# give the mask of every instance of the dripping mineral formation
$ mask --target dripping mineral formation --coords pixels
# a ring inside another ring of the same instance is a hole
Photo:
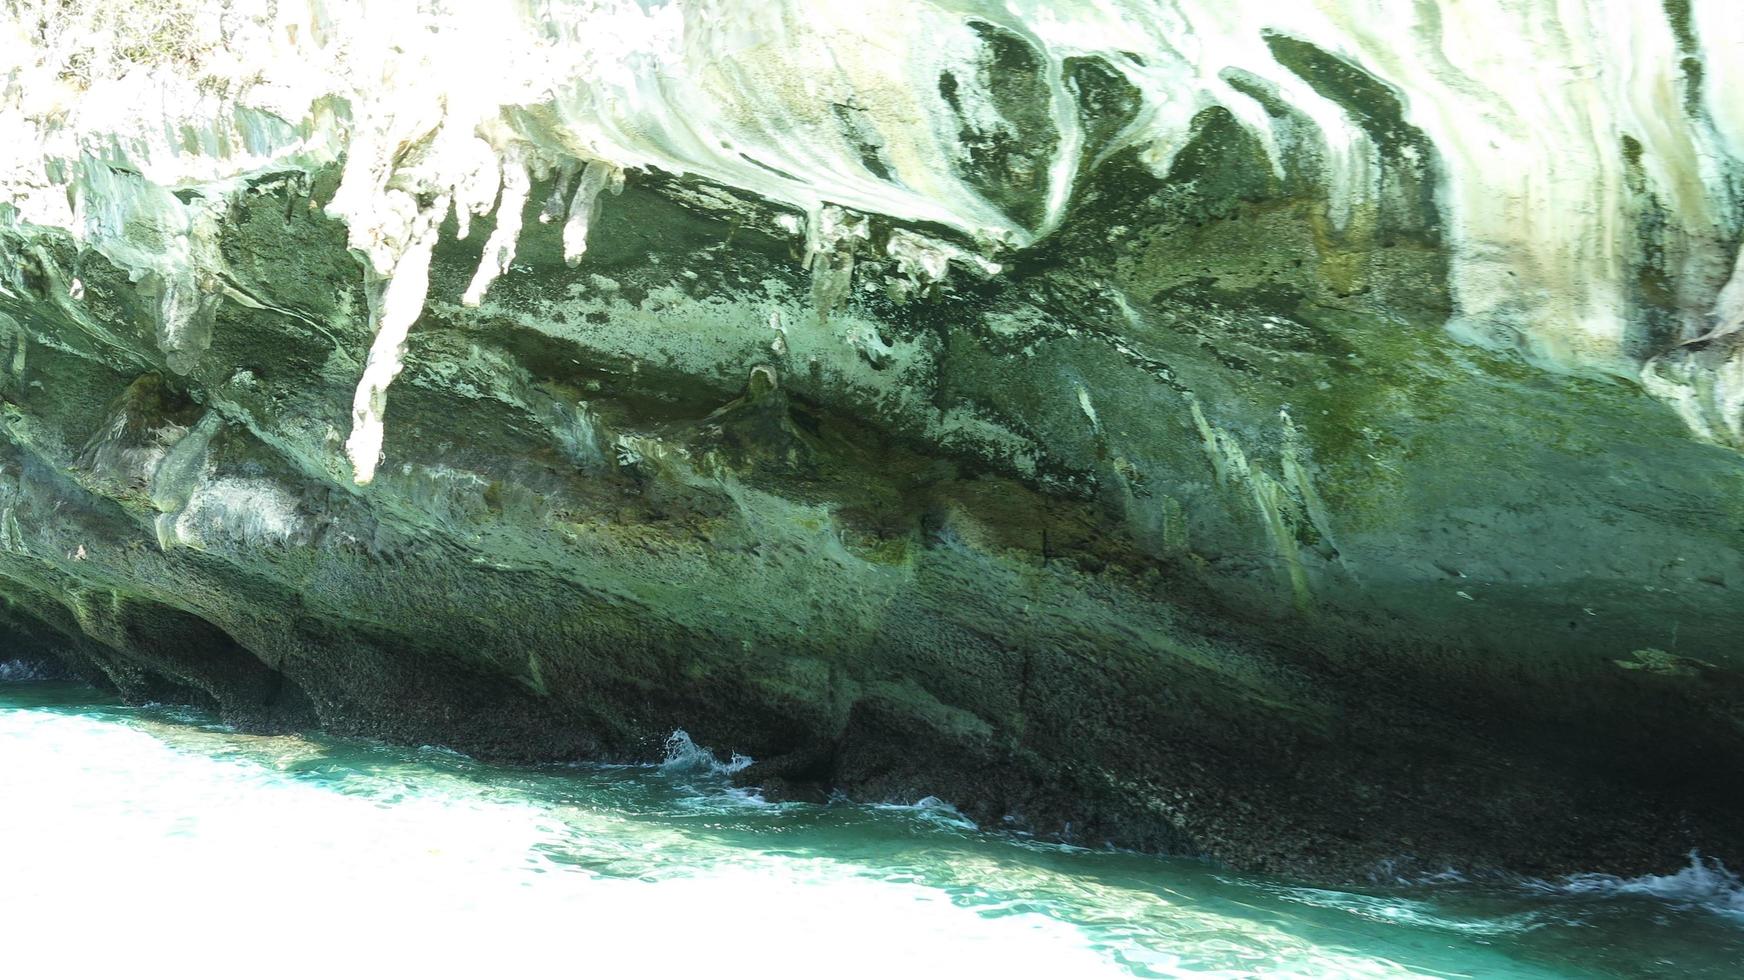
[[[858,0],[586,0],[435,4],[370,0],[7,0],[0,26],[0,622],[9,654],[54,661],[134,698],[202,703],[250,727],[320,726],[511,759],[649,759],[675,728],[757,760],[734,777],[775,797],[947,798],[981,822],[1084,843],[1196,852],[1243,867],[1352,878],[1377,868],[1667,871],[1692,848],[1744,861],[1744,318],[1744,7],[1730,0]]]

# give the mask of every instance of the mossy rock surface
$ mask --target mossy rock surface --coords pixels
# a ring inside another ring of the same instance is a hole
[[[429,300],[387,401],[385,454],[373,485],[355,486],[342,447],[369,338],[363,274],[311,196],[324,177],[264,176],[233,195],[220,244],[232,278],[207,350],[189,366],[168,364],[130,276],[53,233],[11,228],[6,248],[36,263],[10,272],[0,298],[0,620],[12,649],[65,665],[132,698],[202,702],[242,725],[348,731],[520,760],[652,758],[672,729],[759,760],[740,779],[807,799],[836,788],[861,799],[947,798],[981,821],[1079,842],[1207,854],[1237,866],[1347,879],[1391,867],[1644,871],[1681,865],[1689,848],[1744,861],[1744,616],[1744,464],[1735,452],[1693,442],[1667,407],[1626,383],[1564,377],[1448,338],[1448,261],[1415,133],[1352,67],[1278,39],[1279,57],[1330,98],[1363,103],[1392,191],[1337,226],[1312,182],[1274,173],[1221,109],[1206,112],[1166,178],[1118,152],[1087,173],[1065,223],[986,281],[961,276],[904,299],[863,287],[822,318],[800,258],[750,200],[734,212],[695,203],[728,191],[646,172],[604,203],[585,261],[572,269],[533,189],[517,263],[476,310],[459,304],[490,227],[442,236]],[[1016,210],[1030,205],[1025,148],[985,143],[974,158],[990,190]],[[1108,139],[1130,107],[1114,80],[1077,65],[1089,139]],[[855,272],[864,287],[890,272],[872,255]],[[991,37],[1020,75],[1019,42]]]

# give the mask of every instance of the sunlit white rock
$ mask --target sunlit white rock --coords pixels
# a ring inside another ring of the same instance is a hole
[[[1206,106],[1223,105],[1285,166],[1277,122],[1229,79],[1257,78],[1318,128],[1335,228],[1378,194],[1378,151],[1359,125],[1273,57],[1267,33],[1302,39],[1360,68],[1399,95],[1407,120],[1432,142],[1446,233],[1453,251],[1454,334],[1476,343],[1517,349],[1549,369],[1636,377],[1642,369],[1703,437],[1739,444],[1739,400],[1678,394],[1736,365],[1712,355],[1684,365],[1632,342],[1629,288],[1649,210],[1657,207],[1682,342],[1744,326],[1744,273],[1734,247],[1744,220],[1736,193],[1744,166],[1744,6],[1728,0],[1693,0],[1681,39],[1661,4],[1637,0],[1310,0],[1291,4],[1254,0],[859,0],[572,0],[534,5],[424,4],[408,0],[235,0],[227,5],[171,0],[145,6],[39,1],[16,4],[0,23],[0,126],[14,136],[0,150],[0,220],[63,228],[116,263],[163,284],[162,346],[177,371],[198,359],[222,278],[204,206],[248,174],[344,161],[344,179],[328,210],[349,225],[352,246],[378,277],[421,268],[430,222],[419,200],[452,199],[461,224],[497,205],[497,230],[466,299],[474,303],[508,266],[528,173],[586,166],[565,218],[565,258],[580,262],[603,176],[648,166],[733,186],[814,216],[805,230],[821,308],[841,301],[856,245],[824,228],[824,215],[868,217],[946,227],[991,252],[1045,238],[1065,216],[1082,166],[1125,146],[1164,171]],[[964,126],[1052,148],[1033,214],[1010,214],[967,172]],[[1087,146],[1064,65],[1072,57],[1100,57],[1143,95],[1139,115],[1108,145]],[[981,24],[1027,43],[1039,60],[1047,133],[1024,132],[1001,112]],[[417,288],[401,288],[358,404],[379,402]],[[363,479],[379,446],[379,413],[360,410],[352,457]],[[905,273],[928,279],[937,256],[909,249]],[[1686,58],[1702,67],[1699,91],[1684,72]],[[1633,176],[1624,138],[1640,148]],[[168,189],[197,189],[185,204]]]

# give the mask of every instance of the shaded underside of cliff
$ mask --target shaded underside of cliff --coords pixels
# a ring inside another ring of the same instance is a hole
[[[516,260],[476,308],[461,303],[492,226],[441,229],[426,304],[385,407],[384,449],[372,483],[358,485],[344,447],[382,293],[327,212],[335,169],[254,175],[220,199],[209,347],[187,364],[159,343],[165,288],[52,230],[6,226],[0,312],[0,626],[9,652],[54,659],[132,699],[199,703],[246,727],[326,728],[524,761],[651,759],[672,729],[758,760],[739,777],[775,797],[946,798],[983,823],[1079,842],[1205,854],[1241,867],[1351,878],[1379,868],[1646,871],[1681,865],[1689,848],[1744,861],[1744,679],[1735,591],[1744,586],[1744,468],[1736,451],[1694,441],[1673,411],[1628,380],[1556,374],[1448,336],[1449,270],[1431,154],[1359,76],[1298,51],[1304,75],[1370,106],[1384,192],[1336,225],[1310,160],[1280,171],[1227,111],[1206,109],[1165,176],[1121,152],[1082,171],[1064,224],[990,276],[906,276],[888,245],[901,223],[869,221],[861,247],[827,256],[846,292],[820,296],[818,261],[781,235],[778,205],[707,181],[639,170],[601,204],[582,264],[567,263],[561,225],[539,220],[563,173],[532,187]],[[1118,86],[1084,75],[1084,131],[1123,111]],[[991,147],[988,173],[1024,166],[1014,149]]]

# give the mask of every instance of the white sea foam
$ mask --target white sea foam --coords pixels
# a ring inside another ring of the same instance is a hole
[[[724,763],[712,749],[696,745],[686,730],[678,729],[671,733],[665,743],[666,755],[660,766],[661,770],[670,773],[705,773],[723,776],[734,774],[749,767],[754,761],[751,757],[733,752]]]
[[[693,977],[721,968],[723,956],[748,955],[765,976],[799,976],[820,968],[840,977],[992,974],[1013,978],[1118,976],[1124,972],[1069,925],[1037,914],[989,918],[955,904],[947,893],[917,884],[877,880],[856,865],[747,850],[605,809],[544,804],[415,765],[372,765],[314,784],[251,756],[322,757],[295,738],[241,755],[211,756],[211,734],[165,731],[190,746],[176,749],[150,734],[96,718],[0,709],[0,826],[31,847],[0,849],[0,922],[5,922],[7,972],[16,975],[107,975],[156,960],[198,976],[244,961],[254,976],[343,975]],[[84,941],[98,924],[105,942]]]
[[[1497,916],[1462,916],[1447,914],[1432,902],[1391,896],[1380,896],[1308,887],[1278,887],[1275,892],[1288,900],[1316,907],[1337,910],[1377,922],[1480,936],[1503,936],[1529,931],[1546,926],[1553,919],[1541,911],[1533,910]]]
[[[881,811],[907,814],[925,823],[942,828],[961,831],[979,831],[979,825],[965,815],[953,805],[935,796],[927,796],[912,804],[879,804],[872,807]]]
[[[1612,875],[1594,873],[1573,875],[1556,882],[1533,882],[1531,888],[1561,895],[1597,898],[1632,896],[1653,899],[1679,906],[1700,908],[1732,918],[1744,926],[1744,879],[1716,859],[1702,857],[1699,852],[1691,851],[1689,865],[1674,873],[1625,878]]]
[[[8,975],[103,975],[171,959],[192,976],[244,961],[255,976],[347,975],[687,977],[748,971],[771,977],[997,976],[1009,980],[1101,977],[1276,977],[1567,976],[1508,953],[1508,929],[1459,926],[1459,914],[1407,904],[1405,914],[1345,915],[1191,865],[1107,854],[1036,853],[981,835],[952,834],[856,807],[756,808],[674,805],[673,791],[718,799],[724,761],[679,732],[671,740],[675,779],[654,767],[543,775],[467,762],[442,750],[407,750],[288,736],[264,737],[164,723],[156,712],[19,709],[0,702],[0,827],[27,847],[0,848],[0,911]],[[948,805],[930,799],[906,808],[924,821],[958,819]]]

